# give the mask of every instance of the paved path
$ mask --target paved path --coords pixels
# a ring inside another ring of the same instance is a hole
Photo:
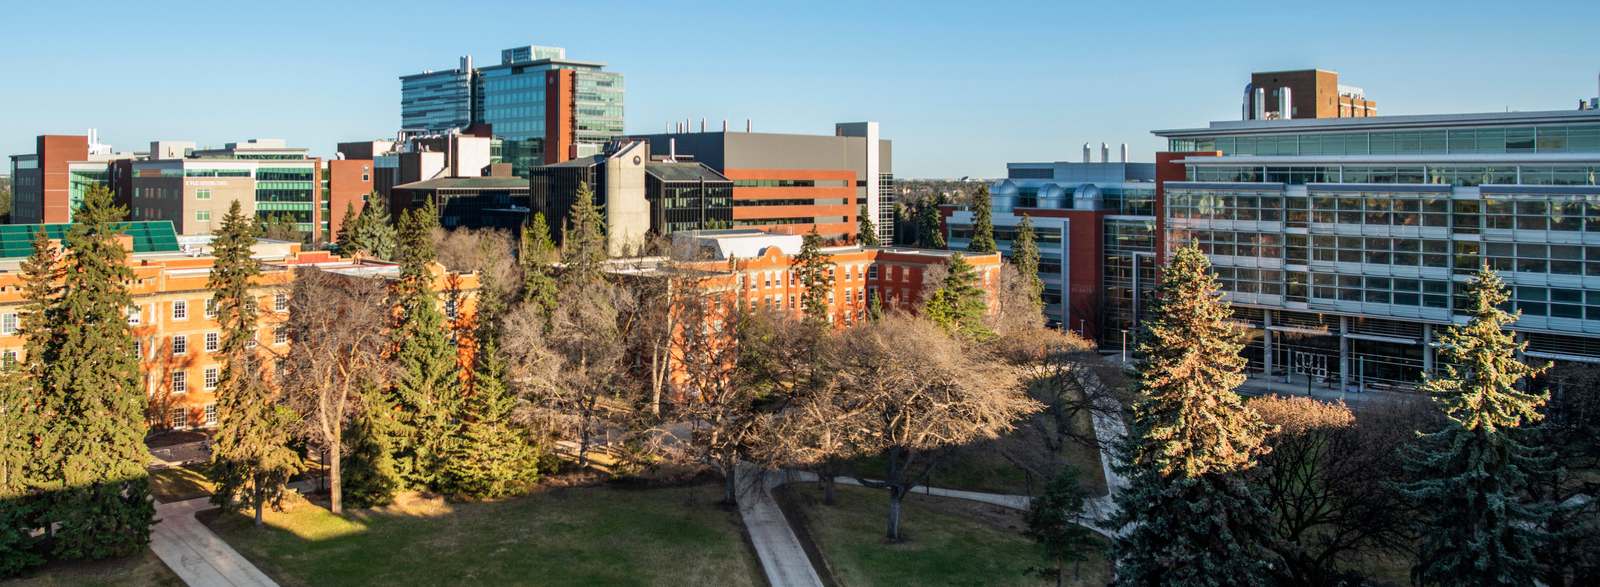
[[[151,550],[190,587],[278,587],[275,583],[193,517],[196,512],[214,508],[207,497],[168,504],[158,504],[156,515],[158,521],[151,535]]]
[[[771,493],[771,489],[791,481],[803,481],[801,473],[781,472],[764,472],[754,466],[742,465],[738,471],[737,494],[741,515],[771,587],[823,587],[823,583],[789,523],[785,518]]]

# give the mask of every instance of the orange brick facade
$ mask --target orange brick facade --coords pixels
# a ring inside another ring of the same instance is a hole
[[[336,159],[328,161],[329,219],[329,241],[335,239],[341,227],[347,207],[352,205],[358,214],[363,208],[366,196],[374,191],[373,179],[374,175],[372,160],[342,160]]]
[[[822,235],[840,240],[854,240],[857,231],[856,174],[848,170],[795,170],[725,169],[722,174],[737,183],[742,180],[812,180],[826,187],[736,187],[732,190],[734,202],[733,216],[734,222],[802,218],[821,218],[840,217],[843,221],[822,223],[804,222],[763,225],[751,225],[770,232],[789,234],[807,234],[814,228]],[[788,201],[792,200],[835,201],[839,203],[815,204],[803,204],[755,205],[755,201]]]

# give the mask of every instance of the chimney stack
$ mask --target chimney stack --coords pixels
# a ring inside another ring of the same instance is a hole
[[[1292,110],[1291,89],[1288,87],[1281,87],[1279,95],[1279,108],[1280,118],[1285,120],[1292,119]]]
[[[1091,143],[1085,143],[1083,147],[1083,163],[1088,163],[1092,162],[1092,147]]]
[[[1252,108],[1252,120],[1258,120],[1265,118],[1265,92],[1264,88],[1256,88]]]
[[[1129,148],[1127,143],[1122,143],[1120,151],[1120,163],[1128,163],[1128,158]]]
[[[722,130],[725,134],[728,130],[728,121],[725,119],[722,123]]]
[[[1109,145],[1103,142],[1101,146],[1102,163],[1109,163]]]
[[[701,123],[701,127],[699,131],[703,133],[706,132],[706,118],[703,117]]]
[[[753,132],[752,130],[753,126],[752,121],[751,119],[747,119],[747,127],[746,132],[749,133]]]

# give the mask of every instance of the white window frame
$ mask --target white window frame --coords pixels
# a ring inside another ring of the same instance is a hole
[[[174,335],[172,338],[172,343],[171,347],[173,356],[180,356],[187,355],[187,335]]]
[[[11,335],[16,333],[18,329],[18,314],[13,313],[0,314],[0,335]]]
[[[220,351],[220,333],[216,332],[209,332],[204,334],[204,348],[206,353],[214,353]]]
[[[287,327],[283,326],[275,326],[273,332],[274,340],[273,345],[283,345],[289,343],[289,333]]]
[[[187,408],[183,407],[177,407],[171,409],[169,413],[169,417],[171,421],[171,428],[176,429],[188,428],[187,417]]]
[[[170,378],[171,387],[173,395],[179,395],[186,394],[188,390],[187,379],[187,370],[176,370],[171,372]]]
[[[177,300],[172,302],[172,319],[175,321],[187,320],[187,310],[188,304],[186,300]]]
[[[142,307],[139,305],[133,305],[128,308],[128,323],[131,325],[136,325],[140,324],[142,316]]]
[[[285,312],[289,310],[288,299],[288,294],[280,292],[274,294],[274,312],[279,313]]]
[[[205,300],[205,318],[212,319],[216,317],[217,313],[217,309],[216,298],[212,297]]]
[[[217,367],[206,367],[203,372],[204,378],[203,385],[205,390],[215,390],[220,379],[220,369]]]
[[[204,425],[215,425],[217,422],[217,404],[213,402],[204,405]]]
[[[211,194],[211,190],[208,188],[197,188],[195,194],[195,200],[210,200]]]
[[[211,210],[196,210],[195,213],[195,222],[209,222],[211,219]]]

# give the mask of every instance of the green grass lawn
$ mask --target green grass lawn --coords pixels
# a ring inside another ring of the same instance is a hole
[[[715,505],[722,492],[716,483],[657,489],[622,489],[604,488],[547,489],[526,498],[492,503],[456,504],[412,498],[387,508],[350,511],[343,517],[333,516],[325,509],[296,497],[285,512],[266,512],[266,528],[256,529],[244,515],[211,516],[207,523],[231,545],[284,587],[536,585],[540,586],[667,585],[751,586],[764,584],[759,565],[745,539],[739,514]]]
[[[1022,470],[1002,456],[999,441],[987,441],[972,445],[940,465],[931,476],[929,484],[934,487],[1005,494],[1024,495],[1029,493],[1029,481]],[[1103,469],[1098,451],[1069,442],[1061,456],[1063,462],[1076,465],[1083,471],[1081,481],[1090,495],[1105,495],[1107,491]],[[858,473],[869,479],[883,479],[887,456],[874,455],[857,459],[853,464]],[[1032,482],[1032,492],[1038,492],[1048,480],[1034,478]],[[1012,440],[1031,438],[1019,432],[1013,432]],[[1083,426],[1088,426],[1086,414]]]
[[[32,577],[0,582],[5,587],[185,587],[184,583],[151,551],[145,550],[132,556],[104,561],[80,561],[53,563],[40,568]]]
[[[171,503],[210,496],[213,490],[213,484],[203,475],[204,465],[187,465],[189,466],[150,470],[150,490],[157,500],[163,503]]]
[[[1024,523],[1019,511],[966,501],[916,495],[907,496],[902,508],[901,529],[904,540],[891,544],[884,539],[888,505],[885,492],[849,486],[838,486],[837,506],[824,506],[815,484],[793,484],[781,489],[803,514],[806,531],[828,562],[834,581],[841,587],[878,586],[953,586],[972,585],[995,586],[1036,586],[1048,584],[1036,577],[1022,575],[1025,568],[1047,564],[1030,541],[1020,534]],[[1108,579],[1103,562],[1096,557],[1082,566],[1081,582],[1072,583],[1068,564],[1068,585],[1104,585]]]

